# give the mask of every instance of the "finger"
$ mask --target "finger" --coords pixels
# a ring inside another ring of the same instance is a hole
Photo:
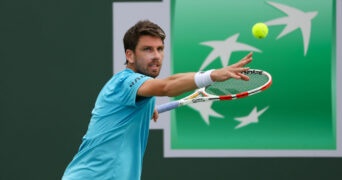
[[[153,115],[153,118],[154,122],[158,122],[157,121],[159,117],[159,115],[157,111],[155,111]]]
[[[245,58],[247,59],[243,59],[236,63],[231,66],[234,67],[242,67],[251,62],[253,58],[251,56],[249,57]]]
[[[241,79],[241,75],[240,77],[239,73],[233,72],[229,72],[229,77],[236,79]]]
[[[247,71],[248,69],[249,71],[249,67],[239,67],[241,68],[236,68],[231,70],[230,75],[230,77],[237,79],[249,80],[249,77],[242,73],[243,72]]]
[[[249,52],[246,56],[242,58],[242,60],[250,58],[253,56],[253,52]]]
[[[244,58],[244,59],[247,58],[245,59],[252,57],[253,53],[254,52],[249,52],[249,54],[247,54]]]
[[[242,80],[248,81],[250,79],[249,76],[246,75],[242,73],[238,73],[238,74]]]
[[[241,73],[249,70],[251,68],[247,67],[236,67],[233,71],[237,73]]]

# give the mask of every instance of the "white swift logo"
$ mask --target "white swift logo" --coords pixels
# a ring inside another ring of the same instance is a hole
[[[236,129],[246,126],[252,123],[258,123],[259,121],[258,117],[262,115],[268,108],[268,106],[263,109],[259,111],[258,112],[256,107],[253,108],[253,109],[250,113],[249,115],[242,117],[236,117],[235,119],[240,122],[240,124],[234,128]]]
[[[310,39],[311,29],[311,21],[318,13],[317,11],[309,12],[304,12],[292,7],[277,3],[271,2],[267,2],[271,5],[277,8],[287,14],[289,16],[279,18],[265,22],[268,26],[279,25],[286,25],[282,32],[278,35],[277,39],[278,39],[290,33],[298,28],[300,28],[303,37],[304,49],[304,56],[306,55],[308,48]]]
[[[211,52],[204,61],[201,66],[200,70],[202,70],[212,62],[219,56],[223,67],[228,65],[231,53],[235,51],[251,51],[260,52],[262,51],[252,46],[242,43],[237,42],[237,37],[238,39],[239,35],[238,33],[232,36],[227,38],[226,40],[220,41],[209,41],[200,43],[203,45],[210,46],[214,49]]]

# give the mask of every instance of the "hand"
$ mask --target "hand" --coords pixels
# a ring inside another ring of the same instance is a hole
[[[155,109],[153,115],[152,119],[153,119],[154,122],[157,122],[158,117],[159,119],[159,114],[157,110],[158,109]]]
[[[249,80],[249,77],[241,73],[248,70],[249,70],[249,68],[244,66],[252,61],[252,57],[253,53],[251,51],[248,55],[243,58],[238,62],[232,65],[224,67],[220,69],[214,70],[211,74],[211,79],[214,81],[224,81],[229,79],[230,78],[241,79],[246,81]]]

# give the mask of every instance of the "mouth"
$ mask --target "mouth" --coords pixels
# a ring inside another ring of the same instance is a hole
[[[152,63],[154,64],[149,64],[149,66],[153,72],[155,72],[159,71],[160,67],[160,64],[158,64]]]

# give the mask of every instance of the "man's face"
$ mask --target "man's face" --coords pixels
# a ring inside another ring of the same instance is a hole
[[[164,55],[164,46],[163,42],[159,37],[155,37],[146,35],[147,36],[141,36],[136,47],[135,52],[132,52],[132,58],[130,62],[134,62],[131,68],[136,72],[149,76],[154,78],[158,76],[160,72]]]

